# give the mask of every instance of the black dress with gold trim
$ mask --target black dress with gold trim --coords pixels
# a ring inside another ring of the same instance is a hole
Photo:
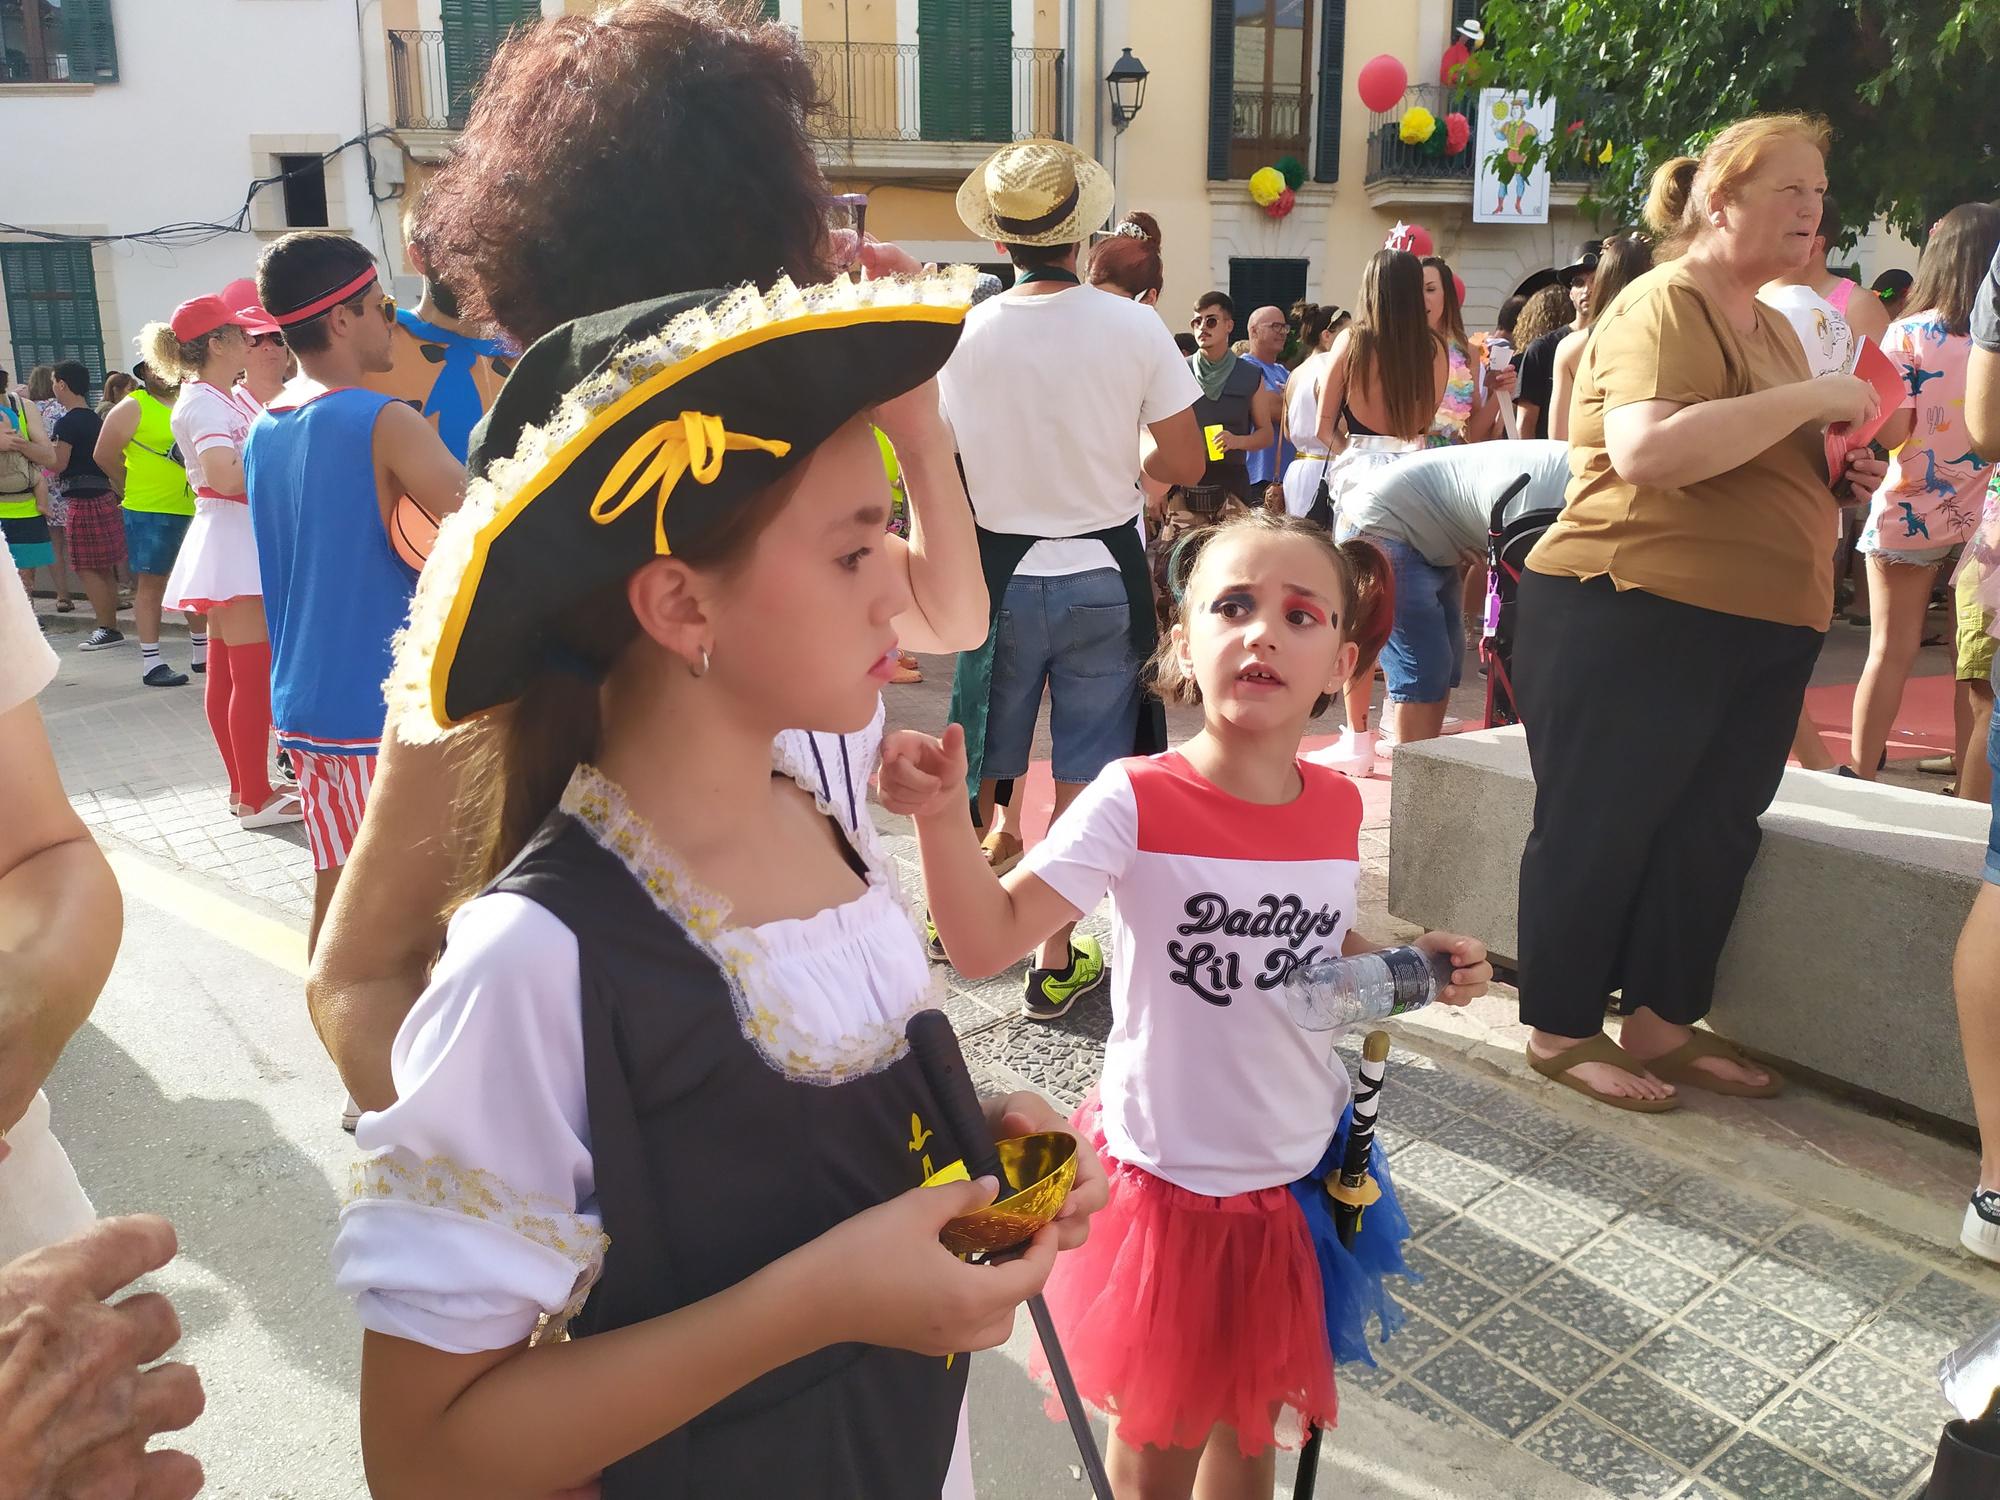
[[[546,908],[576,934],[581,974],[584,1066],[598,1207],[609,1242],[601,1272],[570,1332],[579,1338],[641,1322],[718,1293],[851,1217],[919,1184],[932,1166],[923,1147],[936,1112],[917,1063],[886,1034],[872,1044],[894,1060],[870,1063],[867,1038],[844,1065],[797,1056],[773,1058],[776,1024],[729,971],[734,960],[664,905],[576,818],[559,811],[491,889],[521,895]],[[783,1496],[790,1500],[938,1500],[950,1463],[969,1364],[852,1343],[829,1347],[763,1376],[668,1436],[609,1468],[602,1483],[605,1500]],[[586,790],[576,810],[588,819],[609,814]]]

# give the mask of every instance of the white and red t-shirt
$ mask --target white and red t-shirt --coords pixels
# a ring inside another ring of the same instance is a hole
[[[1100,1090],[1103,1128],[1112,1155],[1190,1191],[1223,1197],[1293,1182],[1318,1165],[1349,1099],[1350,1084],[1328,1034],[1305,1031],[1292,1020],[1281,987],[1295,965],[1339,954],[1358,897],[1361,798],[1352,782],[1336,771],[1301,761],[1301,796],[1278,807],[1244,802],[1206,780],[1177,752],[1113,763],[1085,790],[1023,864],[1082,913],[1112,895],[1112,1024]]]
[[[169,418],[172,432],[200,497],[245,500],[245,496],[224,497],[202,484],[198,455],[205,451],[227,447],[240,452],[251,425],[264,409],[255,397],[240,387],[232,387],[226,392],[203,380],[189,380],[183,384]]]

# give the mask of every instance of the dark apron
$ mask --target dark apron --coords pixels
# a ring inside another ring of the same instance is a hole
[[[1030,549],[1043,537],[994,532],[978,527],[977,534],[982,571],[989,596],[989,619],[986,639],[979,648],[957,654],[948,719],[964,728],[968,763],[967,783],[977,819],[977,796],[984,760],[985,734],[989,710],[996,628],[1009,582]],[[1131,647],[1142,670],[1153,654],[1157,639],[1150,573],[1145,549],[1133,525],[1128,522],[1068,539],[1099,541],[1110,551],[1127,595]],[[1142,684],[1132,754],[1153,755],[1168,748],[1164,706],[1148,684]]]
[[[648,1320],[720,1292],[847,1219],[921,1183],[926,1172],[918,1124],[939,1129],[943,1120],[914,1057],[906,1055],[878,1072],[830,1085],[783,1074],[745,1037],[729,984],[717,964],[580,823],[556,812],[492,889],[523,894],[552,913],[576,935],[581,982],[585,1078],[597,1194],[609,1243],[601,1274],[571,1332],[580,1339]],[[605,1470],[604,1500],[752,1500],[938,1500],[949,1466],[970,1362],[847,1343],[817,1351],[761,1376],[678,1429]]]

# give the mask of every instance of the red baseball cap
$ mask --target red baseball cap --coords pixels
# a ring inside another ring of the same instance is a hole
[[[249,329],[251,322],[249,318],[227,305],[221,296],[210,294],[185,301],[175,309],[170,320],[170,326],[176,338],[184,342],[192,341],[228,324]]]
[[[279,326],[264,309],[259,299],[255,282],[250,278],[241,278],[224,286],[220,296],[225,305],[239,316],[242,326],[253,335],[265,335],[280,332]]]

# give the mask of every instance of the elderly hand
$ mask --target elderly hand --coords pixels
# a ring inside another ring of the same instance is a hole
[[[1109,1192],[1108,1176],[1096,1151],[1041,1094],[1023,1091],[982,1102],[996,1141],[1055,1130],[1078,1138],[1077,1175],[1056,1221],[1058,1251],[1077,1248],[1088,1240],[1090,1216],[1107,1205]]]
[[[193,1368],[177,1363],[141,1369],[166,1353],[181,1336],[178,1318],[164,1295],[141,1294],[106,1302],[132,1281],[167,1264],[177,1250],[174,1230],[164,1219],[145,1215],[103,1221],[70,1240],[0,1266],[0,1496],[7,1500],[188,1500],[202,1488],[200,1465],[186,1453],[146,1450],[155,1434],[185,1428],[199,1416],[205,1399]]]
[[[1816,399],[1816,410],[1821,423],[1865,423],[1875,416],[1879,408],[1880,398],[1873,385],[1866,380],[1850,375],[1831,373],[1814,378],[1810,385]]]

